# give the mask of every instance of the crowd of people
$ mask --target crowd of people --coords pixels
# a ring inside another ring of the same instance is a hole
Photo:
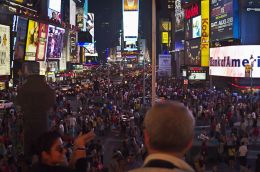
[[[80,75],[76,78],[69,79],[59,82],[49,84],[55,89],[56,99],[56,103],[49,113],[48,118],[49,131],[57,131],[63,140],[64,145],[66,149],[66,156],[69,161],[73,153],[73,144],[79,133],[86,133],[92,130],[96,135],[96,139],[89,142],[86,146],[86,164],[88,171],[113,171],[117,172],[129,170],[133,164],[137,164],[145,159],[147,153],[144,144],[143,135],[143,119],[147,110],[151,105],[151,77],[149,74],[150,70],[147,65],[146,76],[145,95],[143,89],[143,68],[136,68],[120,70],[120,66],[113,65],[109,67],[109,73],[107,67],[101,67],[94,72],[90,72]],[[181,102],[191,111],[196,121],[196,125],[209,126],[195,136],[195,140],[200,143],[199,148],[200,151],[193,155],[186,154],[187,159],[196,171],[204,171],[209,167],[216,171],[219,163],[226,163],[230,168],[244,170],[252,170],[251,164],[246,161],[250,145],[259,145],[260,105],[259,96],[255,94],[233,92],[223,89],[219,90],[206,88],[200,88],[184,87],[181,80],[171,77],[162,77],[157,80],[157,95],[159,101],[171,100]],[[2,111],[0,131],[0,170],[5,172],[10,171],[25,171],[38,161],[36,157],[29,161],[23,154],[23,112],[19,110],[19,105],[14,108]],[[113,150],[110,163],[105,165],[104,158],[106,151],[104,147],[104,141],[107,137],[111,137],[111,133],[115,135],[122,140],[120,145]],[[1,91],[1,99],[7,99],[15,102],[16,93],[15,89]],[[71,85],[74,95],[68,95],[60,86],[65,84]],[[217,155],[213,155],[209,153],[209,145],[213,144],[217,151]],[[117,77],[120,78],[120,83],[112,79]],[[87,81],[82,84],[82,80]],[[260,165],[255,164],[256,167]]]

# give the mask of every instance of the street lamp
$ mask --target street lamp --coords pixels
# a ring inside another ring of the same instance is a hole
[[[252,107],[253,99],[253,78],[252,73],[253,75],[253,70],[254,64],[256,60],[253,56],[252,54],[250,57],[250,63],[251,67],[250,74],[250,82],[251,96],[252,96],[251,99],[251,105]]]

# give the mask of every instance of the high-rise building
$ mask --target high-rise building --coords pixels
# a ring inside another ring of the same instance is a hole
[[[172,11],[174,8],[174,1],[176,0],[168,0],[168,10]]]

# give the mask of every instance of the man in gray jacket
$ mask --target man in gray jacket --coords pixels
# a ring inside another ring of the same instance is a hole
[[[175,102],[164,102],[159,104],[154,105],[147,113],[144,120],[144,142],[149,155],[146,158],[142,167],[130,172],[170,172],[174,171],[179,172],[194,172],[194,170],[182,159],[187,151],[189,150],[192,145],[194,134],[195,121],[192,114],[183,104]]]

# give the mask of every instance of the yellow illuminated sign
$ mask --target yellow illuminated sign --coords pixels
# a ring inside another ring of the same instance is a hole
[[[124,0],[124,11],[138,11],[138,0]]]
[[[164,44],[168,44],[169,40],[169,37],[168,32],[162,32],[162,43]]]
[[[37,22],[30,20],[29,21],[27,35],[26,47],[25,60],[28,61],[35,61],[36,59],[36,54],[38,42],[38,36],[39,26],[38,22]]]
[[[209,42],[210,38],[209,33],[209,29],[210,25],[209,20],[209,0],[202,0],[201,3],[201,10],[202,26],[201,43],[201,66],[208,67],[209,65]]]

